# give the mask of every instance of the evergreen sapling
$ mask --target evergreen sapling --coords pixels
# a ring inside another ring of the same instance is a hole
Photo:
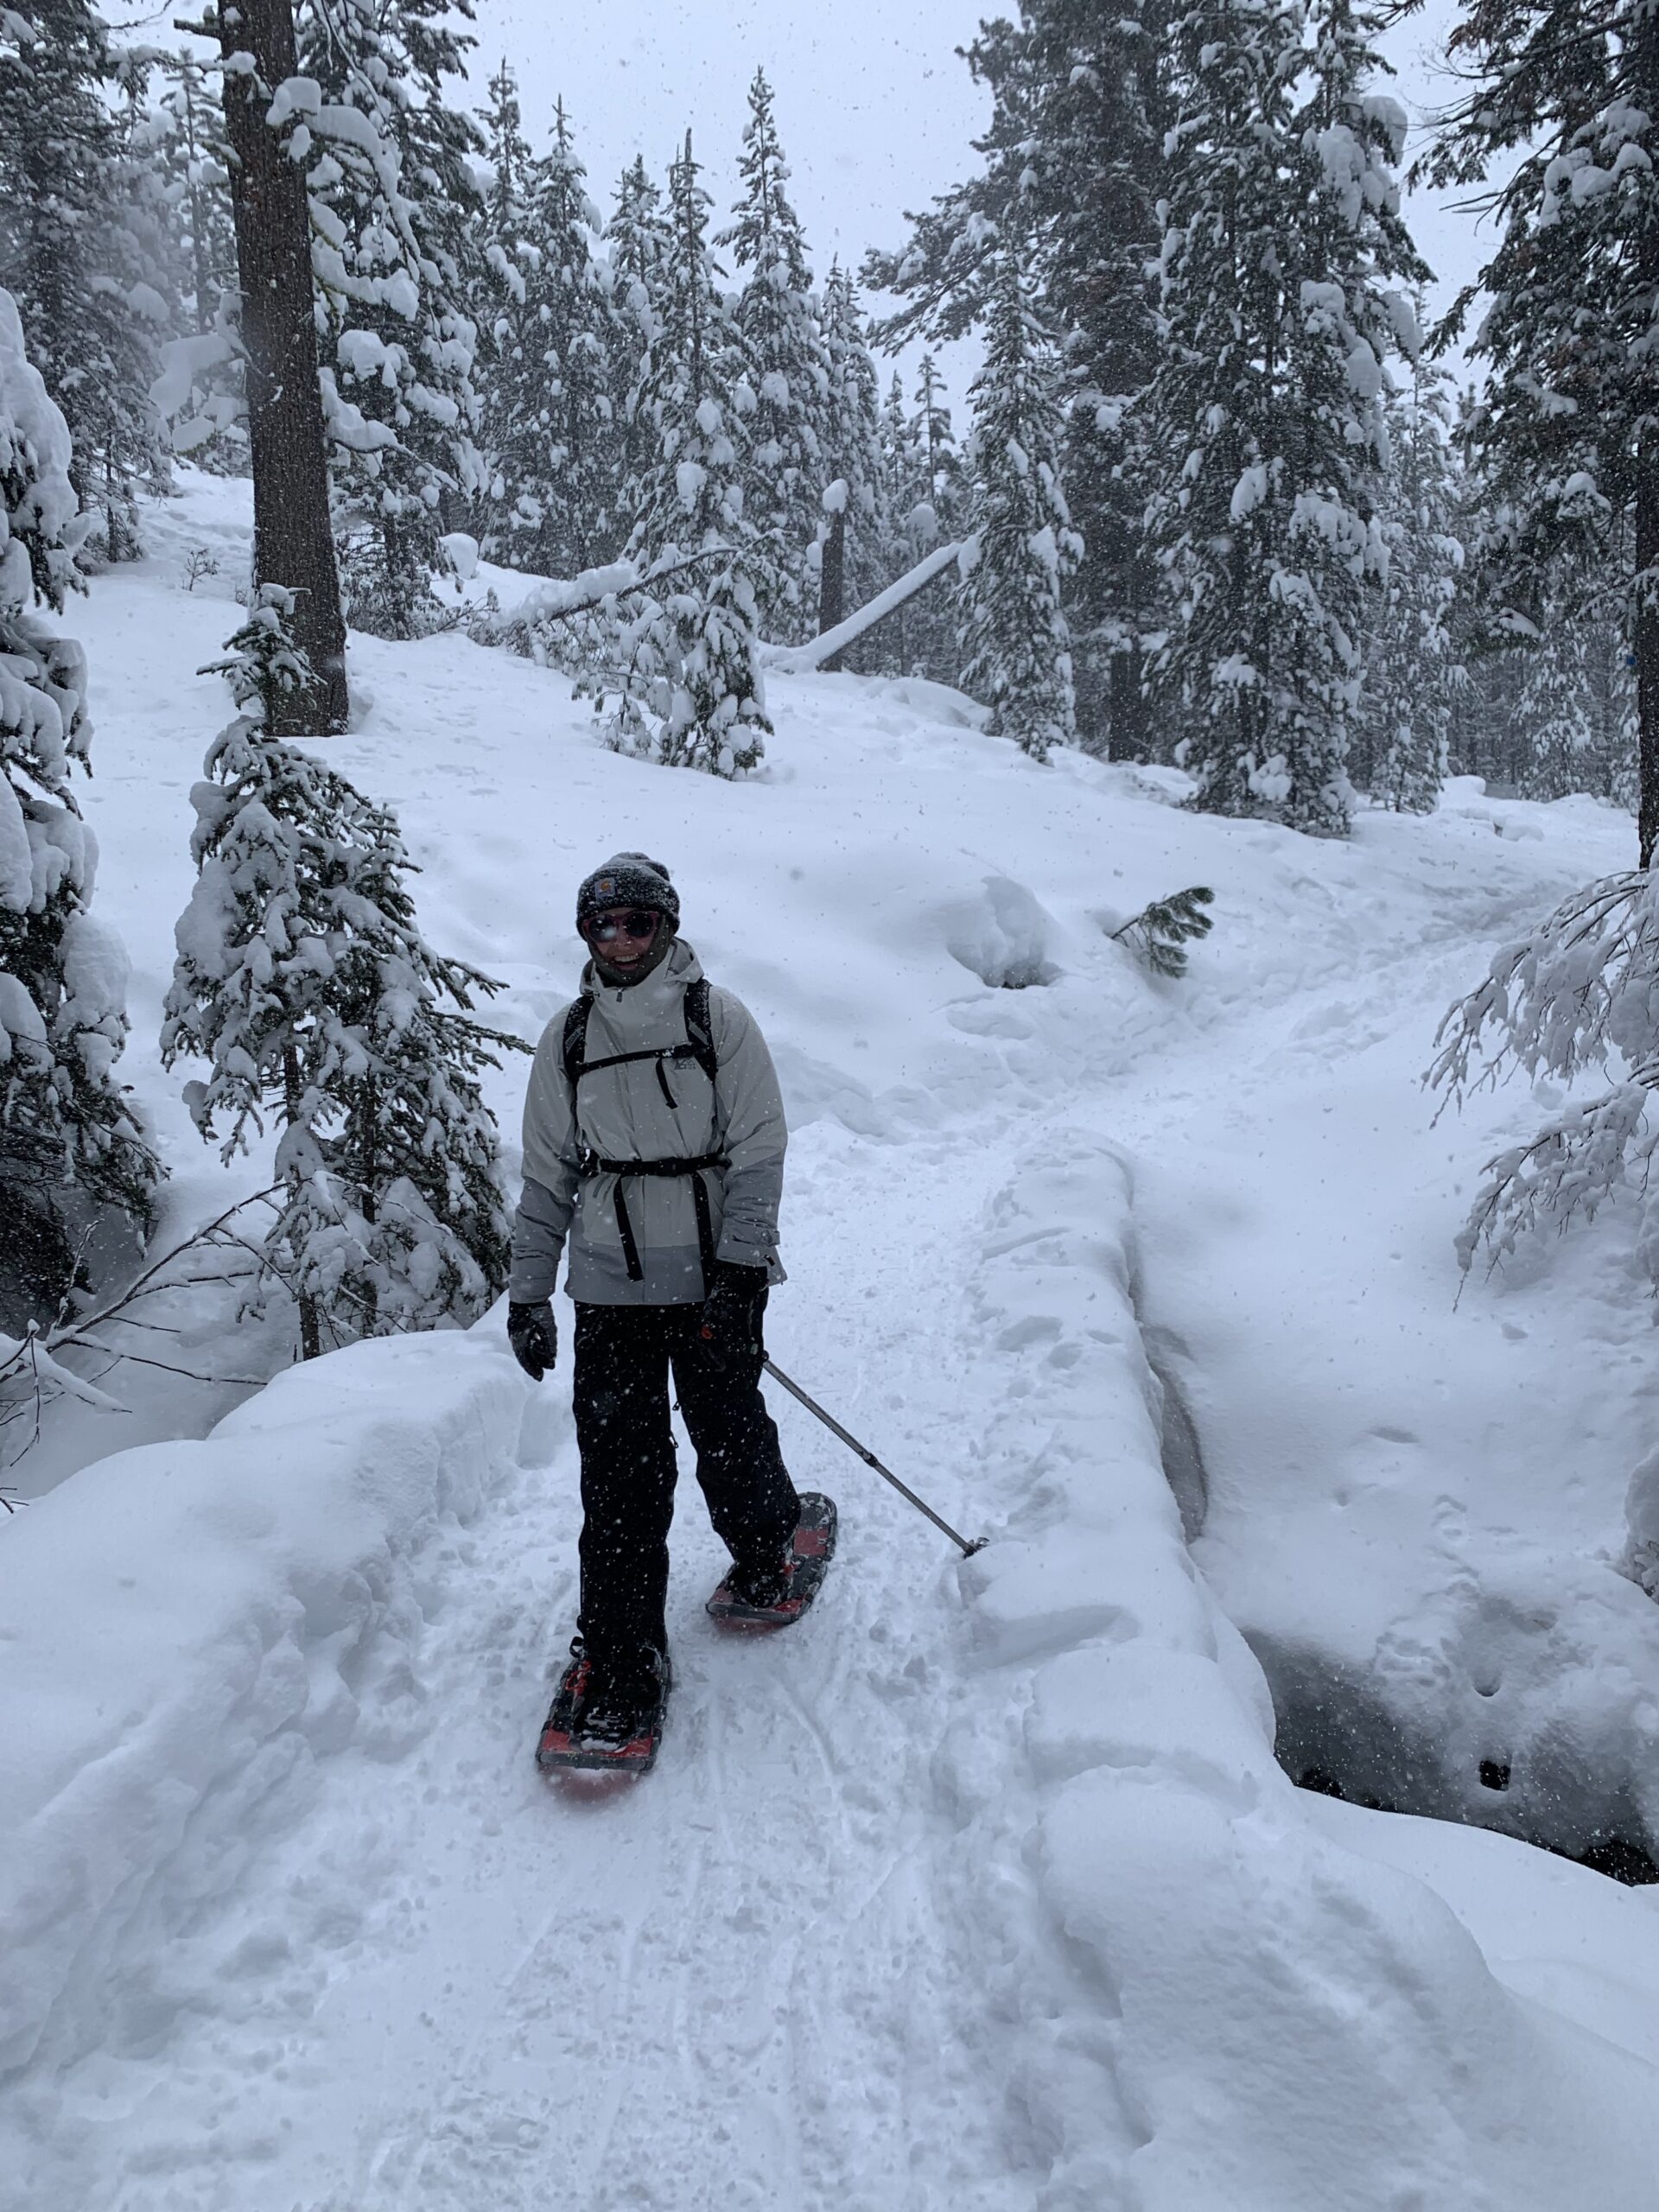
[[[216,740],[195,791],[197,884],[177,931],[178,952],[162,1043],[166,1064],[193,1054],[209,1062],[209,1076],[187,1084],[184,1095],[200,1132],[230,1159],[274,1116],[280,1211],[260,1249],[264,1273],[255,1304],[278,1282],[296,1301],[303,1357],[352,1338],[474,1320],[505,1282],[510,1236],[495,1125],[480,1094],[480,1075],[518,1041],[470,1018],[475,995],[502,988],[474,968],[434,953],[421,938],[406,880],[412,868],[394,817],[302,749],[264,734],[273,697],[311,686],[311,673],[288,634],[292,594],[264,587],[221,664],[244,710]]]

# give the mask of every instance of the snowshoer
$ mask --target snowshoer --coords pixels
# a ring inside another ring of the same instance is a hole
[[[537,1050],[524,1113],[524,1189],[514,1226],[507,1332],[518,1362],[536,1381],[554,1365],[557,1344],[550,1298],[566,1243],[575,1310],[574,1404],[582,1478],[581,1601],[574,1656],[550,1720],[564,1762],[600,1764],[633,1748],[649,1763],[669,1681],[664,1609],[677,1463],[670,1417],[670,1377],[696,1454],[696,1478],[734,1564],[722,1588],[751,1618],[785,1621],[802,1509],[759,1387],[768,1283],[783,1278],[776,1255],[786,1128],[771,1056],[751,1014],[734,996],[708,983],[692,947],[677,935],[681,903],[665,867],[641,854],[623,852],[587,877],[577,893],[576,925],[590,952],[577,999],[551,1020]]]

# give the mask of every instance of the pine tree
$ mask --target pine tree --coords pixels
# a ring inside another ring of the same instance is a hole
[[[72,771],[88,766],[87,672],[79,648],[39,619],[37,606],[60,611],[74,579],[77,498],[71,481],[69,432],[27,355],[17,305],[0,291],[0,1310],[7,1330],[53,1310],[78,1270],[74,1243],[100,1212],[111,1208],[141,1233],[148,1228],[158,1165],[113,1074],[126,1037],[124,955],[90,913],[97,847],[74,803]]]
[[[494,260],[498,253],[509,268],[516,263],[524,229],[530,194],[533,153],[523,130],[517,75],[505,57],[486,86],[490,102],[480,118],[491,181],[485,195],[487,252],[498,276],[505,278],[507,270]]]
[[[1155,672],[1187,721],[1179,757],[1198,778],[1197,804],[1211,812],[1265,816],[1317,834],[1345,834],[1351,801],[1344,756],[1359,682],[1358,640],[1384,555],[1376,507],[1383,445],[1381,400],[1386,354],[1414,339],[1408,303],[1382,288],[1391,276],[1425,276],[1400,221],[1392,167],[1404,138],[1404,111],[1371,93],[1368,24],[1342,0],[1328,0],[1306,46],[1301,14],[1273,0],[1201,0],[1180,26],[1178,54],[1186,90],[1173,143],[1162,271],[1163,360],[1142,402],[1154,471],[1150,527],[1178,597],[1174,625]]]
[[[1044,309],[1060,338],[1067,399],[1065,477],[1085,552],[1067,588],[1067,608],[1078,652],[1079,709],[1085,744],[1122,755],[1144,753],[1154,741],[1141,680],[1147,637],[1166,627],[1160,575],[1142,532],[1149,456],[1144,419],[1134,407],[1156,363],[1155,289],[1148,275],[1157,251],[1165,135],[1172,123],[1170,0],[1133,0],[1103,10],[1091,0],[1022,0],[1016,22],[988,21],[965,57],[993,101],[990,125],[977,143],[982,171],[916,217],[907,248],[869,257],[866,281],[904,296],[909,304],[880,327],[884,343],[925,334],[955,339],[985,317],[998,251],[1010,226],[1024,238]]]
[[[882,511],[883,475],[880,425],[879,384],[853,279],[836,263],[826,279],[820,312],[828,373],[828,393],[821,435],[820,632],[835,627],[845,615],[875,595],[890,579],[881,569],[887,519]]]
[[[706,237],[709,205],[688,135],[670,178],[670,232],[660,297],[635,413],[649,428],[656,447],[642,478],[639,515],[629,545],[629,556],[648,570],[683,563],[671,588],[649,597],[621,640],[626,671],[611,740],[663,761],[730,776],[759,762],[768,728],[755,652],[757,608],[751,574],[755,530],[743,512],[743,468],[754,394],[743,377],[741,335],[725,311]]]
[[[200,56],[183,51],[157,57],[150,86],[151,101],[142,128],[136,133],[130,158],[148,170],[170,226],[172,251],[180,276],[180,326],[185,336],[205,338],[219,328],[226,302],[235,295],[237,281],[235,239],[230,194],[230,156],[222,105]]]
[[[1651,335],[1659,199],[1651,134],[1659,107],[1659,17],[1648,0],[1580,0],[1568,11],[1549,0],[1471,0],[1451,40],[1453,56],[1471,86],[1450,118],[1429,172],[1436,182],[1478,183],[1501,161],[1508,179],[1491,196],[1503,240],[1478,283],[1491,298],[1470,349],[1488,365],[1488,386],[1468,426],[1469,446],[1493,489],[1497,512],[1474,548],[1478,584],[1497,615],[1534,630],[1561,600],[1560,573],[1618,577],[1623,605],[1618,617],[1634,650],[1640,746],[1639,859],[1647,867],[1659,841],[1659,460],[1652,435]],[[1459,322],[1477,289],[1469,287],[1451,319]]]
[[[261,1249],[264,1274],[256,1306],[276,1281],[296,1300],[305,1357],[344,1340],[474,1319],[505,1282],[509,1237],[495,1125],[480,1094],[479,1076],[512,1040],[471,1019],[474,995],[501,988],[471,967],[433,953],[421,937],[405,879],[411,867],[394,817],[306,752],[265,734],[271,706],[283,691],[307,690],[313,677],[288,632],[293,595],[271,587],[259,592],[223,664],[243,711],[215,741],[195,791],[197,885],[177,930],[178,952],[162,1041],[165,1064],[194,1054],[210,1062],[209,1077],[187,1084],[185,1096],[197,1125],[229,1160],[275,1110],[279,1211]]]
[[[113,73],[105,25],[84,0],[37,0],[35,5],[0,15],[0,283],[18,302],[30,355],[68,423],[73,444],[72,478],[83,505],[99,514],[103,550],[111,561],[136,557],[140,549],[136,495],[167,480],[160,421],[148,395],[159,371],[160,312],[138,243],[123,218],[118,128],[103,92]]]
[[[1382,589],[1374,597],[1371,626],[1363,645],[1364,676],[1351,760],[1354,780],[1375,799],[1397,811],[1433,810],[1446,772],[1452,708],[1466,689],[1466,677],[1452,631],[1463,550],[1456,531],[1458,487],[1449,440],[1450,416],[1446,375],[1421,359],[1413,365],[1411,391],[1389,404],[1389,462],[1381,511],[1387,567]]]
[[[478,295],[482,209],[468,158],[483,147],[474,123],[447,105],[442,80],[462,76],[472,38],[452,27],[452,15],[470,18],[472,0],[296,0],[302,80],[281,94],[302,118],[321,318],[321,379],[331,441],[331,475],[350,621],[387,636],[416,636],[436,619],[429,588],[448,516],[456,519],[485,484],[476,442],[480,408],[474,375],[478,334],[467,306]]]
[[[966,579],[960,631],[964,688],[992,709],[991,730],[1013,737],[1038,762],[1076,734],[1069,632],[1062,607],[1062,583],[1083,550],[1071,524],[1058,468],[1062,426],[1056,352],[1037,315],[1016,238],[1005,248],[995,281],[987,323],[985,363],[972,389],[976,409],[971,462],[973,556]]]
[[[661,322],[671,238],[669,224],[662,211],[661,194],[639,156],[619,181],[612,218],[605,233],[619,329],[613,396],[621,423],[621,512],[636,518],[645,504],[645,480],[658,453],[655,429],[639,405],[640,391]]]
[[[585,190],[585,172],[575,151],[563,102],[557,104],[552,148],[526,175],[516,259],[517,285],[491,395],[492,474],[502,483],[486,543],[493,556],[539,575],[569,577],[614,555],[618,541],[616,514],[621,471],[621,427],[613,394],[620,335],[612,302],[610,275],[594,252],[601,218]]]
[[[803,230],[785,192],[789,175],[773,117],[772,89],[759,69],[748,90],[749,111],[740,165],[744,191],[734,211],[736,219],[721,238],[746,277],[734,310],[757,404],[749,430],[744,484],[745,511],[756,532],[756,581],[760,614],[770,635],[791,643],[809,635],[817,614],[811,557],[821,520],[823,436],[830,385],[830,362],[818,326]]]

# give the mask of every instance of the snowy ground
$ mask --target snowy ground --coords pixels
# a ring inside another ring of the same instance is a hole
[[[1629,853],[1630,825],[1586,804],[1500,805],[1460,786],[1427,823],[1368,817],[1344,847],[1180,814],[1165,779],[1067,758],[1039,771],[929,686],[780,678],[767,770],[735,789],[610,757],[554,677],[452,635],[409,648],[354,641],[353,677],[375,703],[330,759],[402,813],[429,936],[506,979],[503,1024],[532,1038],[575,978],[574,883],[620,844],[668,861],[704,961],[754,1007],[776,1048],[795,1129],[774,1355],[988,1548],[968,1565],[786,1401],[778,1409],[797,1478],[841,1498],[843,1550],[812,1620],[772,1643],[722,1641],[700,1611],[720,1562],[688,1480],[670,1617],[679,1682],[658,1771],[632,1796],[550,1791],[528,1756],[572,1611],[575,1510],[566,1370],[533,1394],[496,1331],[360,1348],[285,1378],[195,1444],[241,1391],[152,1386],[128,1421],[77,1413],[17,1477],[49,1495],[3,1528],[8,1745],[0,2157],[21,2212],[487,2212],[799,2204],[877,2212],[1651,2210],[1659,2163],[1658,1896],[1471,1827],[1369,1812],[1293,1790],[1274,1761],[1262,1654],[1298,1752],[1356,1795],[1586,1843],[1658,1833],[1659,1611],[1617,1572],[1624,1482],[1649,1441],[1650,1319],[1616,1225],[1455,1297],[1451,1237],[1480,1159],[1537,1109],[1507,1093],[1434,1128],[1417,1082],[1439,1013],[1501,935]],[[244,543],[233,489],[201,484],[166,515],[148,571],[103,579],[75,615],[95,678],[101,911],[134,957],[132,1080],[167,1145],[180,1227],[251,1185],[202,1148],[152,1055],[174,919],[189,886],[187,791],[226,700],[195,669],[220,646]],[[1100,926],[1188,882],[1214,886],[1217,928],[1183,984],[1153,984]],[[1195,1415],[1211,1503],[1191,1557],[1163,1475],[1139,1321]],[[188,545],[218,548],[220,575],[182,591]],[[198,1355],[232,1376],[241,1348],[203,1324]]]

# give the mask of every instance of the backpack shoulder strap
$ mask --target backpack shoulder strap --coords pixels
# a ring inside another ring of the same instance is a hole
[[[585,1060],[586,1033],[594,1001],[591,993],[582,992],[568,1008],[562,1039],[562,1059],[565,1077],[573,1094]]]
[[[713,1084],[716,1075],[718,1062],[713,1037],[709,982],[706,977],[700,977],[687,986],[683,1002],[687,1039],[696,1060]]]

